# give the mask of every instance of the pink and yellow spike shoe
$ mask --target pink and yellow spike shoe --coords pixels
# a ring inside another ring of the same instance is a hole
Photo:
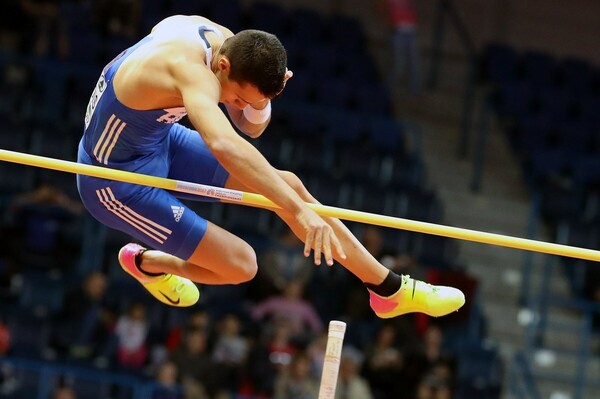
[[[371,307],[378,317],[386,319],[414,312],[424,313],[430,316],[437,317],[444,316],[460,309],[465,304],[465,296],[460,290],[451,287],[431,285],[419,280],[412,279],[409,275],[403,275],[402,278],[403,283],[400,289],[394,294],[388,297],[382,297],[369,290]]]
[[[118,257],[121,267],[129,274],[137,280],[157,299],[163,303],[171,306],[182,307],[187,307],[192,306],[197,303],[200,294],[196,285],[189,279],[171,274],[165,274],[154,276],[143,273],[136,264],[136,257],[141,255],[146,249],[135,243],[130,243],[121,248]]]

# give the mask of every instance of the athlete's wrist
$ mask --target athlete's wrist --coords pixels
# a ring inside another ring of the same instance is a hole
[[[270,100],[263,109],[258,109],[255,108],[250,105],[246,106],[243,110],[243,114],[246,119],[250,122],[257,125],[262,124],[268,121],[271,115],[271,105]]]

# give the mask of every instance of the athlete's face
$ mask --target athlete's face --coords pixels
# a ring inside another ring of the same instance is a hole
[[[255,86],[248,84],[244,84],[242,85],[234,81],[226,79],[221,84],[221,95],[220,102],[234,107],[241,110],[249,105],[259,109],[264,108],[268,99],[262,94],[258,90]]]
[[[232,106],[241,110],[249,105],[255,108],[260,109],[264,108],[269,99],[259,92],[258,88],[250,84],[241,84],[233,80],[229,79],[230,64],[227,57],[222,57],[217,61],[218,71],[217,75],[221,86],[220,102],[229,106]]]

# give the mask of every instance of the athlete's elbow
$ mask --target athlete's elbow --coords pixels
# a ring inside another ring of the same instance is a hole
[[[249,129],[243,132],[249,137],[255,139],[261,136],[264,131],[265,131],[265,127],[258,127],[260,128]]]
[[[235,152],[235,145],[229,140],[222,138],[217,138],[210,140],[205,140],[208,147],[214,156],[220,161],[230,158]]]

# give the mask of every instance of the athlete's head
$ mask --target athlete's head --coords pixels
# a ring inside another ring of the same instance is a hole
[[[228,58],[230,64],[229,79],[241,85],[249,84],[256,87],[260,93],[269,98],[274,98],[283,90],[285,83],[284,78],[286,73],[287,59],[285,48],[275,35],[260,30],[244,30],[225,40],[222,46],[220,53]]]

